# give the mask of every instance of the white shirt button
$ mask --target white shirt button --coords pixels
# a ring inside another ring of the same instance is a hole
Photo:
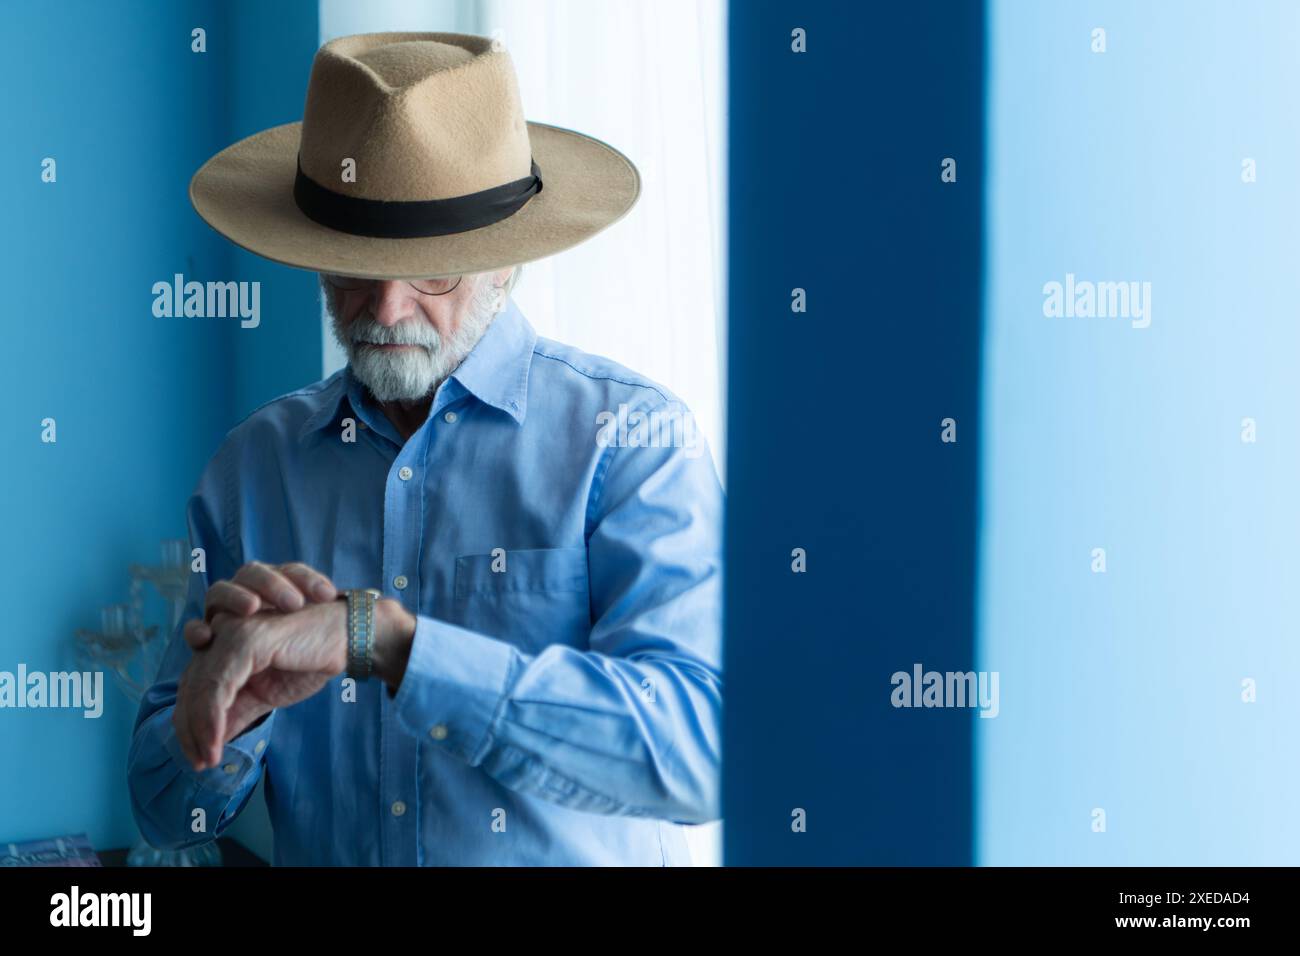
[[[238,768],[236,764],[231,763],[224,765],[223,770],[227,774],[233,774],[237,772]]]
[[[408,584],[408,580],[404,575],[399,575],[394,578],[393,585],[398,590],[404,590]]]
[[[445,740],[448,735],[448,730],[446,726],[442,724],[439,724],[432,727],[429,732],[431,737],[436,740]]]
[[[443,417],[445,422],[449,424],[454,424],[458,419],[457,414],[453,411],[447,411]]]
[[[399,800],[393,803],[391,809],[392,814],[397,817],[403,816],[406,811],[406,806],[404,802]]]
[[[404,466],[399,469],[398,475],[401,480],[406,481],[410,480],[413,475],[413,472],[411,468]]]
[[[260,740],[256,743],[255,748],[255,753],[259,754],[264,750],[266,746],[266,740]]]

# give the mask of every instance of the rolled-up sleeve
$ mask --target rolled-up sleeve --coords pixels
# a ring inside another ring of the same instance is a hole
[[[587,649],[557,643],[529,655],[510,643],[425,616],[419,616],[406,672],[393,700],[405,730],[484,771],[507,787],[579,810],[699,823],[718,818],[721,721],[721,554],[722,490],[703,439],[695,447],[611,447],[605,451],[589,498],[587,546],[592,625]],[[676,403],[655,411],[690,415]]]

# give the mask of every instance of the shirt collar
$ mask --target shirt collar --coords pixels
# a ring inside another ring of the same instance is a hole
[[[442,388],[430,415],[462,393],[468,393],[484,403],[508,414],[521,425],[526,415],[528,378],[537,337],[536,332],[511,299],[507,299],[507,306],[494,319],[471,353],[452,374]],[[320,391],[321,403],[303,423],[299,432],[300,439],[337,423],[344,411],[350,408],[354,414],[364,415],[368,396],[348,365],[328,378]]]
[[[471,353],[449,377],[479,400],[512,416],[519,424],[523,423],[526,413],[529,375],[537,334],[512,300],[507,298],[505,308],[498,314]]]

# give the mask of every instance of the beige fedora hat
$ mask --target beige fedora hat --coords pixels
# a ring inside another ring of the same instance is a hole
[[[230,146],[209,159],[192,178],[189,193],[194,209],[210,226],[241,247],[279,263],[313,271],[376,279],[435,277],[490,271],[535,260],[574,246],[622,218],[639,198],[640,178],[635,166],[616,149],[582,133],[525,120],[511,58],[488,37],[443,33],[378,33],[343,37],[326,43],[315,55],[302,121],[270,128]]]

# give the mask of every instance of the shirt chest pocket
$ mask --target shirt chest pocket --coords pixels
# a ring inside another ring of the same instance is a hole
[[[456,559],[451,618],[453,623],[517,645],[529,652],[536,652],[550,644],[558,643],[585,648],[590,636],[590,602],[586,548],[511,550],[499,549],[492,553],[460,555]]]

